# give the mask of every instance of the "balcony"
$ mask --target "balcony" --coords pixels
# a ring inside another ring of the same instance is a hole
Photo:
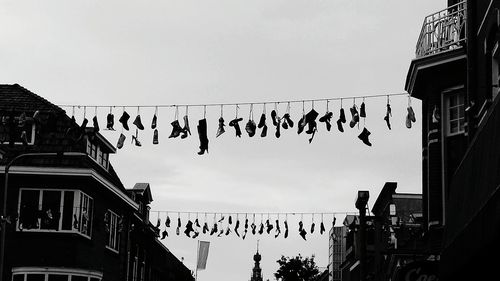
[[[456,49],[462,48],[466,40],[466,1],[464,1],[437,12],[430,15],[425,18],[423,24],[416,46],[416,59],[431,55],[437,54]]]

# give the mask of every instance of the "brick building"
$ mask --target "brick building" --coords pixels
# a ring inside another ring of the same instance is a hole
[[[125,280],[129,281],[182,280],[193,280],[192,274],[157,238],[158,231],[149,221],[149,203],[153,200],[149,184],[138,184],[130,189],[126,189],[111,165],[109,155],[117,151],[94,127],[83,129],[60,108],[15,83],[14,85],[0,85],[0,141],[1,159],[0,178],[4,181],[6,164],[12,163],[8,175],[8,191],[6,199],[6,216],[2,224],[5,235],[4,259],[2,280],[27,281],[74,281]]]

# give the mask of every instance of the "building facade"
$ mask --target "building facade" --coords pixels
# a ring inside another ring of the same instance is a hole
[[[447,8],[426,17],[417,43],[416,58],[411,62],[405,88],[412,96],[422,101],[423,205],[424,236],[429,242],[424,250],[440,257],[441,280],[482,280],[496,274],[497,254],[500,249],[500,224],[498,208],[500,204],[500,178],[498,174],[500,167],[500,150],[496,144],[500,141],[499,127],[500,121],[500,112],[498,104],[500,66],[500,0],[472,1],[449,1]]]
[[[2,193],[1,198],[6,200],[6,210],[2,226],[5,237],[5,247],[0,250],[4,252],[2,280],[27,281],[74,281],[125,280],[129,281],[166,280],[193,280],[191,273],[167,248],[158,241],[158,231],[149,221],[149,204],[152,200],[150,184],[138,184],[129,190],[124,187],[110,162],[110,155],[117,151],[98,131],[96,127],[79,125],[60,108],[15,83],[14,85],[0,85],[0,147],[2,154],[0,176],[3,183],[6,177],[5,168],[10,165],[6,189],[7,197]]]
[[[341,273],[341,263],[345,260],[346,246],[346,242],[347,226],[333,226],[329,232],[329,260],[328,271],[329,281],[338,281],[342,280]]]

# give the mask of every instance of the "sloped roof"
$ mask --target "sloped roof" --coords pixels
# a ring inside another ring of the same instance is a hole
[[[0,84],[0,111],[8,111],[14,109],[27,112],[34,112],[37,110],[44,112],[65,112],[63,109],[53,104],[47,100],[30,91],[23,87],[18,84]]]

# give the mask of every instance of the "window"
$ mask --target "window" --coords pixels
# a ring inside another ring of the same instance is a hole
[[[446,95],[446,114],[447,118],[446,127],[447,125],[446,132],[449,137],[450,136],[460,134],[465,132],[464,127],[465,123],[464,94],[461,92],[454,92]]]
[[[24,141],[28,145],[33,145],[35,141],[35,135],[36,126],[34,122],[30,121],[26,121],[23,127],[17,125],[19,121],[19,117],[15,117],[14,123],[16,123],[14,127],[8,126],[0,126],[0,143],[9,142],[11,137],[12,137],[15,145],[24,145]],[[13,133],[10,129],[14,129]],[[8,116],[4,118],[9,118]]]
[[[117,252],[119,252],[120,235],[120,228],[121,220],[119,216],[115,213],[109,210],[108,210],[105,215],[105,227],[107,234],[106,248],[107,247]]]
[[[46,267],[42,268],[36,267],[22,267],[18,268],[12,268],[12,280],[15,281],[98,281],[102,280],[102,273],[95,271],[79,269],[61,268],[54,268]]]
[[[95,144],[94,144],[89,140],[87,138],[87,146],[86,151],[89,156],[93,159],[100,165],[107,170],[108,166],[108,160],[109,156],[108,153],[103,152],[99,146]]]
[[[39,189],[28,189],[20,188],[19,213],[20,215],[17,227],[19,231],[50,231],[77,232],[89,237],[91,232],[93,205],[93,199],[81,191],[73,190]]]

